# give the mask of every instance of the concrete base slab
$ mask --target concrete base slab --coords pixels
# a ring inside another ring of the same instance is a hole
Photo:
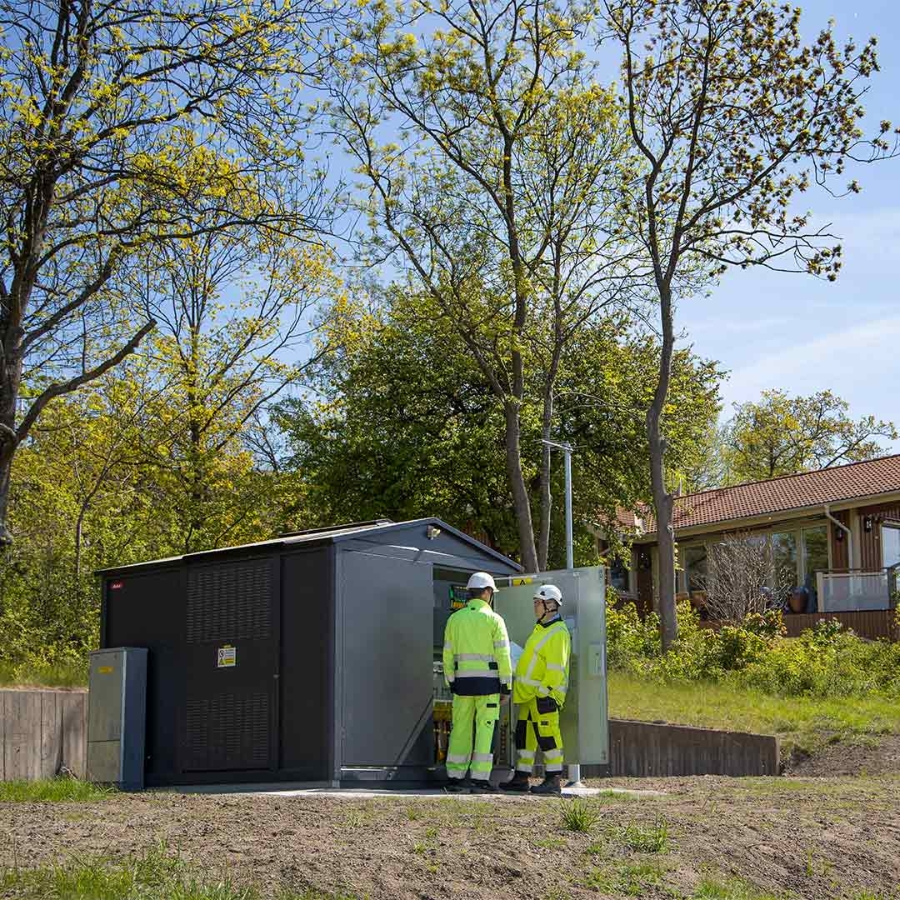
[[[341,800],[362,800],[380,798],[424,798],[429,799],[453,797],[469,799],[506,801],[527,798],[539,801],[545,798],[523,793],[472,794],[448,793],[441,789],[432,788],[412,789],[383,789],[335,788],[318,783],[314,784],[285,784],[209,785],[167,788],[161,790],[185,793],[224,794],[247,794],[258,796],[289,798],[316,797],[328,796]],[[577,787],[562,787],[563,798],[587,798],[612,794],[639,798],[662,796],[663,792],[648,790],[635,790],[619,788],[595,788],[581,786]]]
[[[408,798],[412,797],[435,798],[457,797],[466,799],[491,800],[512,800],[526,798],[540,800],[546,798],[524,793],[471,794],[451,793],[436,789],[382,790],[377,789],[365,790],[354,789],[310,788],[295,790],[259,792],[269,796],[295,797],[312,796],[331,796],[343,799],[366,799],[378,797]],[[638,797],[663,796],[662,792],[647,790],[634,790],[618,788],[605,789],[585,787],[562,787],[562,798],[588,798],[611,794]]]

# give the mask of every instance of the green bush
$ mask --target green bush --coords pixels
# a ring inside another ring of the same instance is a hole
[[[703,627],[695,611],[686,603],[678,605],[679,638],[668,654],[661,653],[658,635],[658,618],[654,615],[641,622],[633,605],[617,608],[607,607],[610,667],[647,680],[667,683],[709,680],[749,687],[777,696],[842,697],[877,696],[900,700],[900,644],[862,640],[833,620],[823,620],[797,638],[786,638],[780,612],[752,615],[740,624],[727,624],[716,630]]]
[[[618,668],[626,668],[631,660],[659,656],[661,652],[661,645],[658,616],[651,612],[645,619],[641,619],[634,604],[629,602],[620,606],[617,594],[613,588],[607,588],[606,622],[609,665]]]

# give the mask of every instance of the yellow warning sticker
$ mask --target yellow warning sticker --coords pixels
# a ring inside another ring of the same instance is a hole
[[[533,583],[533,578],[529,577],[523,577],[519,578],[511,578],[511,586],[522,586],[527,585]]]
[[[236,648],[230,644],[217,649],[217,667],[220,668],[232,667],[236,666]]]
[[[114,670],[112,666],[100,666],[97,670],[99,674],[111,674]]]

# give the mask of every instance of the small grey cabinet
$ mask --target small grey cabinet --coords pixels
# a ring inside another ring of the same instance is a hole
[[[147,648],[108,648],[92,652],[90,656],[87,767],[88,778],[95,782],[114,784],[125,791],[142,790],[144,783],[144,750],[146,714]]]

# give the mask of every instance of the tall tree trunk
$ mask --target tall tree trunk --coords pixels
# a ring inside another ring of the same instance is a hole
[[[0,334],[0,407],[0,547],[12,543],[12,534],[8,527],[7,522],[10,493],[12,463],[19,442],[16,430],[16,409],[22,371],[22,357],[20,348],[21,330],[9,327],[7,319],[3,318],[0,321],[5,328],[5,333]]]
[[[203,444],[202,425],[197,413],[200,402],[200,332],[199,317],[194,310],[194,323],[191,328],[190,351],[186,374],[187,386],[187,398],[189,406],[188,423],[188,462],[189,498],[188,502],[189,514],[188,529],[185,539],[185,552],[191,552],[198,549],[209,549],[202,544],[194,546],[195,537],[202,534],[205,523],[204,506],[206,481],[203,462]]]
[[[75,532],[75,552],[74,571],[76,583],[76,590],[80,590],[81,565],[82,559],[83,529],[84,518],[86,511],[86,506],[83,505],[77,518]]]
[[[539,569],[534,537],[530,501],[521,465],[519,404],[510,398],[504,406],[506,429],[505,440],[507,468],[513,497],[518,529],[522,566],[529,572],[535,572]]]
[[[560,299],[561,278],[562,242],[558,242],[554,245],[552,294],[554,303],[554,326],[552,351],[549,369],[545,375],[542,418],[542,439],[551,440],[554,411],[555,387],[559,371],[562,350],[564,343],[561,298]],[[538,552],[540,569],[545,571],[549,565],[549,549],[552,507],[551,478],[551,448],[544,444],[542,448],[541,487],[541,515]]]
[[[667,651],[677,637],[677,626],[675,596],[675,544],[672,520],[673,500],[665,485],[665,463],[666,441],[662,434],[661,420],[667,397],[671,378],[674,337],[671,291],[667,283],[659,286],[662,327],[662,344],[657,385],[652,403],[647,413],[646,422],[650,456],[652,489],[657,525],[658,547],[658,589],[663,651]]]
[[[11,470],[15,447],[14,442],[7,438],[0,438],[0,547],[11,544],[13,539],[7,524],[10,488]]]

